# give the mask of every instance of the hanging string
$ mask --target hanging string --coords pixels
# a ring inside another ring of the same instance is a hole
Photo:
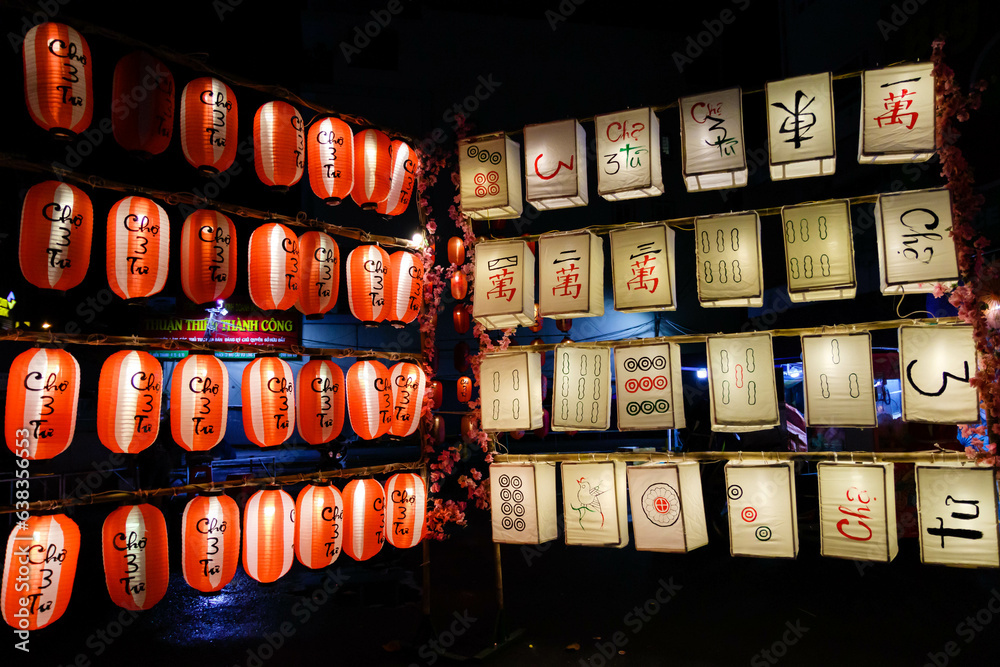
[[[911,319],[915,315],[924,313],[934,318],[934,313],[926,310],[916,310],[906,315],[899,314],[903,299],[906,295],[902,290],[899,294],[899,299],[896,305],[895,311],[897,316],[902,319]]]

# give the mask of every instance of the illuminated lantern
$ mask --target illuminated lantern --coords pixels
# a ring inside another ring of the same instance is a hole
[[[385,498],[388,506],[390,527],[386,532],[386,538],[391,545],[397,548],[410,548],[416,546],[425,536],[425,513],[427,501],[425,482],[419,474],[403,473],[390,476],[385,485]]]
[[[859,561],[871,561],[890,562],[898,553],[893,463],[845,463],[821,462],[817,464],[820,519],[820,549],[822,556],[844,558]]]
[[[239,560],[241,539],[239,509],[235,501],[220,488],[201,492],[186,504],[182,519],[182,570],[184,578],[188,585],[203,593],[218,592],[230,582],[235,574]]]
[[[470,352],[468,344],[464,341],[459,341],[453,350],[453,363],[456,370],[460,372],[464,372],[468,369],[469,361],[468,357]]]
[[[352,479],[343,490],[344,508],[344,535],[343,550],[351,558],[358,561],[368,560],[379,552],[385,540],[385,496],[383,488],[375,479]]]
[[[876,427],[876,414],[871,349],[871,338],[868,332],[840,334],[816,335],[802,335],[801,340],[804,378],[805,418],[807,426]]]
[[[554,540],[558,537],[556,498],[556,467],[554,463],[492,463],[489,468],[491,503],[491,517],[493,541],[499,543],[526,544],[538,544]]]
[[[452,276],[450,280],[450,289],[452,297],[460,301],[466,297],[468,285],[467,278],[464,272],[458,269]]]
[[[220,212],[202,209],[188,216],[182,227],[180,267],[182,288],[186,296],[197,305],[228,299],[233,293],[237,280],[236,228],[231,219]]]
[[[351,193],[354,183],[354,151],[353,134],[346,122],[334,117],[327,117],[310,124],[307,141],[308,147],[307,154],[310,185],[314,193],[328,205],[337,205]]]
[[[678,429],[686,427],[683,400],[680,345],[671,343],[661,343],[649,345],[621,346],[614,348],[616,371],[617,417],[618,431],[643,430]]]
[[[546,437],[550,431],[550,414],[548,409],[543,409],[542,414],[542,426],[541,426],[533,431],[534,435],[540,438]]]
[[[466,376],[458,378],[457,385],[457,397],[459,402],[466,403],[471,400],[473,385],[472,379]]]
[[[559,331],[566,333],[572,328],[572,319],[557,319],[556,322],[556,326]],[[567,342],[565,338],[563,342]]]
[[[598,161],[598,194],[609,201],[658,196],[664,192],[661,170],[661,155],[659,121],[652,109],[647,107],[596,116],[594,120]]]
[[[604,316],[604,265],[603,242],[599,237],[588,231],[543,234],[539,240],[540,249],[539,270],[539,311],[542,316],[555,319]]]
[[[365,440],[372,440],[388,433],[393,420],[392,410],[393,398],[390,386],[390,374],[384,365],[376,361],[358,361],[352,365],[348,372],[346,380],[348,409],[351,427],[359,437]]]
[[[305,485],[295,500],[295,518],[294,553],[299,562],[313,570],[329,566],[337,559],[342,549],[344,504],[341,494],[328,480],[314,480]]]
[[[391,290],[386,293],[386,299],[387,321],[396,326],[400,326],[413,322],[419,313],[423,303],[423,262],[415,253],[406,251],[399,251],[390,255],[390,262]]]
[[[904,421],[944,424],[978,423],[980,419],[978,391],[970,382],[977,370],[977,354],[971,326],[926,326],[906,325],[900,327],[898,333],[900,383],[902,387],[902,416]]]
[[[599,546],[622,548],[629,543],[628,529],[626,464],[623,460],[591,463],[565,462],[560,464],[564,518],[565,542],[570,545]]]
[[[768,128],[769,160],[771,179],[775,181],[795,178],[830,175],[835,172],[836,160],[834,114],[831,72],[797,77],[769,83],[765,86]]]
[[[547,384],[547,377],[543,376],[542,379],[542,393],[544,398],[546,394]],[[546,350],[539,350],[540,358],[540,362],[542,366],[544,366],[546,357]],[[544,341],[540,338],[537,338],[532,341],[531,346],[540,346],[545,345]]]
[[[676,309],[676,288],[674,250],[675,231],[665,224],[649,224],[612,231],[610,237],[615,310],[623,312],[639,312],[668,311]]]
[[[225,434],[228,419],[229,377],[225,364],[210,353],[193,352],[176,364],[171,377],[170,411],[171,433],[175,442],[187,451],[206,451],[220,443]]]
[[[350,197],[364,210],[375,210],[378,203],[387,199],[389,193],[392,168],[393,164],[392,143],[386,134],[376,129],[365,129],[354,135],[354,182]]]
[[[771,464],[730,461],[725,466],[725,478],[728,509],[731,555],[783,558],[793,558],[797,556],[799,544],[798,539],[794,468],[791,461]]]
[[[443,417],[439,415],[435,415],[432,420],[429,436],[434,443],[438,445],[443,444],[446,438],[445,421]]]
[[[281,223],[265,223],[252,233],[249,244],[248,261],[249,293],[254,304],[262,310],[286,310],[292,307],[299,298],[301,277],[299,241],[293,231]]]
[[[339,247],[334,239],[328,234],[318,231],[308,231],[299,238],[299,254],[301,261],[299,271],[300,291],[294,306],[309,319],[320,319],[335,306],[339,295],[340,277],[340,256]]]
[[[283,101],[271,101],[261,106],[255,114],[253,131],[254,163],[258,178],[265,184],[277,191],[284,192],[302,178],[305,164],[305,140],[303,128],[303,119],[295,107]]]
[[[611,398],[611,350],[607,347],[593,347],[578,345],[556,345],[553,384],[555,391],[552,404],[553,416],[551,426],[554,431],[605,430],[610,429]]]
[[[458,141],[460,184],[460,205],[463,212],[473,220],[494,220],[520,217],[523,210],[521,178],[520,146],[503,133],[497,133],[462,139]]]
[[[883,294],[932,293],[937,283],[956,282],[959,276],[955,241],[950,234],[952,227],[952,210],[950,192],[946,187],[928,190],[908,191],[879,195],[874,211],[878,244],[881,290]]]
[[[396,364],[389,369],[390,379],[390,385],[392,389],[393,409],[389,431],[391,435],[398,437],[407,437],[416,432],[420,421],[426,387],[426,376],[419,365],[407,362],[402,362]]]
[[[75,430],[80,381],[80,370],[78,362],[70,353],[60,349],[32,348],[18,355],[12,363],[7,376],[5,423],[5,435],[8,448],[20,458],[31,460],[49,459],[63,452],[71,443]]]
[[[472,443],[475,439],[476,423],[476,419],[474,415],[468,414],[462,416],[460,422],[460,433],[462,438],[462,442],[467,445]]]
[[[537,333],[541,331],[543,327],[542,317],[539,311],[539,304],[536,303],[534,306],[534,322],[528,327],[530,331]]]
[[[763,271],[761,259],[760,230],[759,215],[755,212],[749,212],[695,218],[696,258],[699,302],[702,307],[763,307]]]
[[[161,511],[152,505],[144,503],[122,506],[110,513],[103,524],[103,561],[106,585],[113,602],[120,607],[135,611],[148,610],[161,600],[166,592],[169,578],[168,540],[166,523]]]
[[[393,291],[393,275],[390,270],[391,262],[389,256],[380,246],[366,245],[353,249],[347,259],[347,285],[349,306],[353,315],[364,323],[369,325],[384,321],[388,318],[388,308],[386,308],[387,295]]]
[[[160,362],[148,353],[140,350],[121,350],[108,357],[101,368],[97,400],[97,432],[100,440],[109,450],[120,453],[134,454],[144,450],[154,443],[159,433],[163,374]]]
[[[588,205],[588,196],[586,146],[586,133],[577,120],[564,120],[542,124],[530,125],[524,127],[526,200],[538,210],[545,210]]]
[[[523,240],[483,241],[476,246],[475,288],[473,302],[473,317],[487,329],[498,329],[530,325],[534,322],[535,286],[535,258]]]
[[[438,380],[434,380],[430,383],[431,401],[432,409],[436,410],[441,408],[443,401],[443,384]]]
[[[174,126],[175,94],[175,83],[172,73],[160,60],[143,51],[135,51],[120,59],[116,65],[114,72],[111,107],[113,135],[118,144],[141,157],[149,157],[163,153],[171,142]]]
[[[238,110],[235,96],[231,88],[220,80],[210,77],[202,77],[190,81],[182,91],[180,119],[181,145],[186,161],[205,174],[210,175],[225,171],[234,163],[238,139]]]
[[[780,424],[774,373],[773,353],[770,333],[756,333],[743,335],[711,336],[707,337],[708,377],[710,388],[711,427],[713,431],[730,432],[743,432],[764,430],[775,427]]]
[[[89,267],[93,224],[93,208],[90,198],[77,187],[57,181],[47,181],[32,186],[26,194],[21,213],[18,256],[21,270],[26,280],[36,287],[46,289],[67,290],[80,284],[85,276]]]
[[[340,435],[343,427],[345,408],[345,387],[343,370],[328,357],[312,357],[300,369],[297,380],[296,416],[299,435],[309,444],[318,445],[330,442]]]
[[[6,623],[16,630],[31,632],[45,627],[59,619],[66,610],[71,596],[80,548],[80,532],[76,523],[62,513],[57,514],[33,515],[15,525],[8,538],[3,576],[3,617]],[[24,552],[45,555],[45,558],[28,558],[25,564],[23,556]],[[31,604],[23,603],[30,600]]]
[[[1000,567],[997,514],[998,506],[995,469],[988,466],[978,466],[971,462],[957,464],[916,464],[915,468],[921,559],[923,563],[963,567]]]
[[[93,72],[90,51],[87,42],[75,29],[60,23],[46,22],[32,27],[25,36],[23,50],[25,96],[29,114],[35,123],[59,139],[71,139],[90,126],[93,113]]]
[[[480,394],[482,410],[482,429],[487,432],[540,429],[543,425],[541,390],[541,359],[539,353],[525,352],[504,352],[484,355],[480,370]]]
[[[514,431],[510,432],[510,436],[514,439],[516,440],[520,440],[524,437],[526,433],[522,430],[517,430],[519,431]]]
[[[936,153],[935,128],[935,80],[932,62],[896,66],[862,72],[861,128],[858,161],[863,164],[876,164],[926,161]]]
[[[460,265],[464,263],[466,254],[465,251],[465,247],[462,238],[456,236],[449,239],[447,249],[448,260],[453,264]]]
[[[292,371],[288,363],[276,356],[264,355],[253,360],[244,369],[241,386],[242,392],[242,410],[244,430],[249,440],[261,447],[269,447],[283,444],[294,432],[295,412],[295,397]]]
[[[852,229],[849,200],[837,200],[810,204],[782,207],[783,236],[785,249],[787,286],[791,302],[815,301],[854,298],[856,291]]]
[[[398,140],[391,140],[391,162],[390,185],[387,197],[377,203],[376,211],[383,215],[394,216],[402,214],[406,209],[410,201],[416,180],[416,169],[419,163],[419,159],[416,153],[405,142]]]
[[[681,131],[682,171],[687,192],[741,187],[747,184],[748,176],[742,115],[742,96],[740,87],[682,98],[677,102],[680,110]]]
[[[107,249],[107,259],[106,266],[109,285],[114,292],[123,299],[143,298],[159,293],[165,284],[169,269],[170,222],[165,210],[152,200],[141,197],[125,197],[114,205],[108,214]]]
[[[243,568],[247,575],[261,583],[272,583],[288,573],[294,559],[294,523],[295,503],[291,496],[279,487],[269,485],[254,493],[244,507],[242,561]]]
[[[453,309],[453,325],[456,333],[463,334],[467,333],[471,325],[469,311],[467,306],[463,304],[457,304]]]
[[[675,553],[683,553],[708,544],[708,536],[699,463],[694,461],[676,463],[634,465],[627,468],[628,491],[632,510],[631,516],[636,550]]]

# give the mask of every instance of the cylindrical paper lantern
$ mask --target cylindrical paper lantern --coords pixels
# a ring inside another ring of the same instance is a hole
[[[390,255],[390,272],[392,289],[386,293],[387,319],[391,324],[400,326],[414,321],[419,313],[423,302],[423,264],[421,259],[414,253],[406,251],[399,251]]]
[[[120,607],[135,611],[147,610],[161,600],[166,592],[169,578],[168,538],[165,519],[159,509],[148,503],[122,506],[110,513],[104,522],[102,543],[105,580],[112,601]]]
[[[17,356],[10,367],[7,383],[5,421],[4,427],[7,446],[18,457],[33,460],[50,459],[64,451],[72,441],[75,429],[80,380],[79,362],[69,353],[59,349],[33,348]]]
[[[465,341],[461,341],[455,345],[453,352],[453,363],[456,370],[460,372],[464,372],[468,369],[469,363],[468,358],[470,350],[468,345]]]
[[[61,617],[68,606],[73,586],[80,547],[80,532],[76,523],[63,514],[31,515],[11,531],[7,544],[3,576],[3,617],[7,624],[15,629],[29,632],[44,628]]]
[[[383,487],[374,479],[354,479],[347,484],[343,492],[344,506],[344,536],[343,549],[346,554],[357,561],[367,560],[379,552],[385,540],[385,497]]]
[[[182,569],[184,578],[188,585],[204,593],[217,592],[227,585],[235,574],[239,560],[241,536],[240,529],[239,509],[235,501],[224,493],[221,488],[203,492],[186,504],[182,520]]]
[[[432,420],[429,435],[430,438],[435,445],[443,444],[446,438],[446,430],[444,417],[440,415],[435,415]]]
[[[310,185],[314,193],[329,205],[337,205],[352,192],[354,181],[354,151],[353,134],[347,123],[337,118],[328,117],[311,124],[308,134],[308,165]]]
[[[462,416],[460,423],[460,431],[463,443],[465,444],[469,444],[473,443],[476,424],[475,416],[466,414]]]
[[[525,431],[521,430],[516,430],[518,431],[514,431],[510,432],[510,435],[513,439],[518,440],[522,439],[525,435]]]
[[[471,400],[473,384],[472,379],[466,376],[458,378],[457,385],[457,397],[459,402],[466,403]]]
[[[107,245],[106,266],[109,285],[114,292],[123,299],[143,298],[159,293],[165,284],[169,266],[170,228],[169,218],[163,208],[153,201],[142,197],[125,197],[112,206],[107,219]]]
[[[245,367],[241,384],[243,408],[242,413],[245,432],[249,440],[261,447],[269,447],[282,444],[294,432],[295,410],[295,397],[292,371],[288,363],[276,356],[264,356],[256,358]]]
[[[392,475],[387,481],[385,487],[385,495],[390,515],[388,529],[386,535],[388,542],[393,546],[399,548],[409,548],[415,546],[423,539],[425,531],[426,488],[421,475],[410,473]]]
[[[390,185],[388,196],[383,200],[377,203],[376,210],[383,215],[395,216],[405,212],[411,198],[416,179],[416,171],[419,160],[418,156],[405,142],[394,139],[391,143],[392,163],[390,177]]]
[[[195,303],[201,304],[228,299],[233,293],[237,279],[236,229],[233,221],[221,212],[202,209],[189,215],[182,226],[180,266],[182,288],[186,296]]]
[[[182,93],[180,116],[181,145],[185,157],[190,164],[206,174],[214,174],[227,170],[234,162],[238,138],[238,109],[234,93],[224,82],[211,77],[202,77],[193,80],[186,85]]]
[[[266,223],[253,232],[250,239],[248,257],[249,292],[253,303],[262,310],[287,310],[295,304],[299,297],[300,275],[299,266],[300,256],[298,239],[293,231],[280,223]]]
[[[464,272],[459,270],[452,275],[450,283],[451,296],[459,301],[465,298],[467,294],[468,285],[467,278]]]
[[[443,384],[438,380],[434,380],[430,383],[431,401],[432,409],[436,410],[440,409],[443,403]]]
[[[170,144],[174,127],[175,83],[171,72],[160,60],[143,51],[135,51],[120,59],[116,65],[114,72],[111,107],[113,135],[118,144],[141,157],[150,157],[164,152]]]
[[[148,353],[140,350],[122,350],[113,354],[104,362],[100,376],[97,401],[97,430],[100,441],[111,451],[132,454],[142,451],[152,445],[159,433],[163,374],[160,362]]]
[[[340,435],[344,420],[346,391],[343,370],[327,357],[313,357],[299,370],[296,405],[298,430],[301,437],[310,445],[320,445],[331,441]]]
[[[366,440],[371,440],[388,433],[392,422],[392,392],[390,386],[390,374],[387,368],[378,361],[358,361],[349,368],[346,381],[349,416],[352,428],[359,437]]]
[[[47,181],[32,186],[28,191],[22,208],[19,241],[19,262],[22,273],[29,282],[39,288],[65,290],[79,285],[85,276],[89,266],[93,225],[93,208],[90,198],[77,187],[57,181]]]
[[[225,365],[211,354],[193,352],[177,363],[171,376],[170,415],[172,437],[177,444],[188,451],[206,451],[220,443],[226,432],[228,409],[229,377]]]
[[[288,187],[297,183],[302,178],[305,161],[305,141],[302,116],[292,105],[282,101],[272,101],[261,106],[255,114],[253,135],[254,139],[254,162],[257,175],[262,182],[278,191],[287,191]]]
[[[550,414],[548,409],[543,409],[543,426],[534,430],[534,434],[539,437],[543,438],[549,434],[550,428]]]
[[[351,194],[352,198],[363,210],[375,210],[378,203],[386,199],[389,193],[392,162],[392,141],[382,132],[375,129],[366,129],[357,133],[354,138],[354,182]]]
[[[372,245],[365,245],[352,250],[347,259],[347,283],[349,306],[353,315],[367,325],[384,321],[389,314],[386,305],[387,295],[392,291],[393,275],[390,270],[391,264],[389,256],[382,248]]]
[[[285,575],[290,568],[294,557],[294,522],[295,502],[289,494],[276,486],[268,486],[253,494],[247,502],[244,510],[242,564],[247,575],[260,583],[270,583]]]
[[[75,29],[59,23],[47,22],[35,26],[28,31],[23,42],[23,58],[26,102],[32,120],[57,138],[70,139],[90,126],[94,109],[92,61],[87,41]]]
[[[573,320],[571,319],[558,319],[556,322],[557,330],[564,332],[568,332],[572,328]]]
[[[457,304],[453,309],[453,323],[456,333],[463,334],[468,332],[471,322],[471,317],[467,305],[463,304]]]
[[[465,247],[463,239],[456,236],[449,239],[447,249],[447,255],[450,262],[459,266],[463,264],[465,260]]]
[[[393,398],[393,409],[389,431],[393,436],[406,437],[413,434],[418,428],[423,405],[426,385],[426,377],[420,366],[409,362],[400,362],[390,369],[390,380]]]
[[[308,231],[299,238],[300,276],[300,288],[295,307],[309,319],[321,319],[323,315],[335,306],[339,295],[340,275],[340,256],[339,247],[334,239],[327,234],[319,231]]]
[[[328,480],[312,481],[302,489],[295,501],[295,522],[294,549],[297,560],[305,566],[314,569],[326,567],[332,564],[340,554],[343,540],[343,526],[344,504],[341,494]]]

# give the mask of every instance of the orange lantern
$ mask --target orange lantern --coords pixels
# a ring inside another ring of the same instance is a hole
[[[457,382],[457,397],[459,402],[466,403],[471,400],[473,385],[472,379],[466,376],[461,376]]]
[[[350,197],[364,210],[375,210],[379,202],[386,200],[389,194],[392,162],[392,143],[386,134],[376,129],[366,129],[357,133],[354,138],[354,182]]]
[[[557,329],[565,333],[569,331],[572,327],[573,321],[572,319],[557,319],[556,322]]]
[[[352,428],[359,437],[365,440],[372,440],[388,433],[392,422],[392,392],[390,388],[390,375],[385,366],[376,361],[358,361],[349,368],[346,380],[347,388],[348,411]]]
[[[90,198],[77,187],[57,181],[47,181],[32,186],[27,192],[21,212],[18,256],[21,270],[28,282],[37,287],[47,289],[67,290],[80,284],[89,268],[93,223],[93,208]]]
[[[168,539],[165,519],[159,509],[148,503],[122,506],[110,513],[103,524],[103,561],[106,585],[113,602],[120,607],[135,611],[141,611],[149,609],[162,599],[167,589],[169,574]]]
[[[295,501],[295,520],[294,549],[297,560],[305,566],[314,569],[326,567],[332,564],[340,554],[343,540],[344,501],[340,493],[328,480],[310,481],[301,491]]]
[[[305,139],[303,129],[303,119],[295,107],[283,101],[272,101],[261,106],[255,114],[253,135],[254,139],[254,162],[257,175],[263,183],[280,192],[286,192],[291,185],[295,184],[302,178],[305,162]]]
[[[107,222],[107,276],[111,289],[123,299],[145,298],[161,291],[167,278],[169,265],[170,227],[169,219],[164,209],[152,200],[141,197],[125,197],[116,203],[109,212]]]
[[[331,441],[340,435],[343,426],[345,407],[345,393],[344,374],[340,367],[327,357],[318,356],[312,358],[300,368],[297,380],[298,393],[296,403],[298,430],[301,437],[310,445],[320,445]]]
[[[447,255],[450,263],[461,266],[465,260],[465,248],[463,238],[455,236],[449,239],[447,249]]]
[[[391,145],[392,162],[390,177],[390,186],[388,196],[383,200],[377,203],[376,211],[382,215],[395,216],[405,212],[411,198],[416,178],[416,169],[419,162],[418,156],[405,142],[398,140],[392,140]]]
[[[460,423],[460,431],[463,443],[470,444],[474,441],[474,436],[476,429],[476,419],[473,415],[468,414],[463,416],[462,417]]]
[[[514,431],[510,432],[510,436],[515,440],[519,440],[523,438],[525,434],[525,430],[516,430],[518,431]]]
[[[248,439],[261,447],[269,447],[279,445],[286,441],[294,431],[295,411],[295,399],[292,370],[287,362],[274,355],[264,355],[255,359],[245,367],[241,384],[243,425]]]
[[[386,307],[387,295],[392,292],[393,276],[390,270],[391,264],[389,256],[381,247],[371,245],[357,247],[349,254],[347,264],[347,284],[349,307],[354,316],[366,324],[374,324],[386,320],[389,311]]]
[[[108,357],[102,366],[98,388],[97,407],[97,433],[102,444],[110,450],[119,453],[135,454],[148,448],[156,439],[159,432],[163,374],[160,363],[148,353],[140,350],[121,350]]]
[[[404,473],[391,476],[387,481],[385,487],[385,495],[389,512],[389,525],[386,535],[388,542],[396,548],[409,548],[417,545],[423,539],[425,532],[426,488],[422,476],[412,473]]]
[[[187,451],[206,451],[220,443],[225,434],[228,414],[229,377],[225,365],[210,353],[192,352],[175,366],[171,378],[170,411],[171,431],[174,441]]]
[[[434,380],[430,383],[431,401],[432,409],[436,410],[440,409],[443,403],[443,384],[438,380]]]
[[[539,311],[539,307],[538,303],[534,303],[534,324],[529,326],[529,330],[535,333],[537,333],[541,331],[543,327],[543,323],[542,318]]]
[[[238,109],[234,93],[225,83],[212,77],[202,77],[193,80],[186,85],[182,93],[180,116],[181,147],[185,157],[191,165],[209,176],[227,170],[234,162],[238,138]]]
[[[220,212],[203,209],[189,215],[182,225],[180,267],[182,288],[186,296],[197,305],[229,298],[233,293],[237,279],[236,229],[231,219]]]
[[[64,451],[71,443],[75,429],[80,380],[80,369],[77,360],[69,353],[60,349],[33,348],[18,355],[12,363],[8,374],[4,430],[8,448],[20,458],[31,460],[50,459]]]
[[[91,125],[93,111],[93,75],[90,51],[87,42],[75,29],[59,23],[47,22],[35,26],[28,31],[23,42],[23,58],[26,101],[30,117],[38,125],[59,139],[71,139]]]
[[[423,302],[423,264],[420,258],[415,253],[406,251],[399,251],[390,255],[390,267],[389,274],[392,278],[391,283],[392,289],[386,293],[386,306],[387,314],[386,319],[395,326],[400,326],[414,321],[419,313]]]
[[[169,69],[158,59],[143,51],[135,51],[119,60],[114,71],[111,108],[112,114],[112,131],[117,142],[126,150],[145,158],[163,153],[171,142],[174,124],[175,88],[174,79]]]
[[[61,617],[67,608],[71,596],[80,547],[80,532],[76,523],[65,515],[61,514],[32,515],[15,525],[8,538],[3,575],[3,598],[2,615],[7,624],[16,630],[29,632],[44,628]]]
[[[339,295],[340,275],[340,254],[338,245],[332,237],[325,233],[317,231],[308,231],[299,238],[300,274],[300,288],[295,307],[309,319],[320,319],[335,306]]]
[[[455,347],[453,351],[453,363],[456,370],[460,372],[464,372],[468,369],[469,363],[468,357],[470,352],[468,344],[464,341],[460,341]]]
[[[463,271],[459,270],[452,275],[450,283],[451,296],[457,300],[461,300],[465,298],[467,294],[468,284],[466,275]]]
[[[255,230],[250,237],[248,258],[249,290],[252,302],[261,310],[288,310],[298,301],[300,281],[299,262],[300,256],[298,239],[292,230],[279,223],[266,223]]]
[[[419,365],[407,362],[396,363],[389,371],[393,400],[393,409],[389,431],[391,435],[398,437],[407,437],[416,432],[420,421],[426,387],[426,376]]]
[[[240,530],[239,509],[235,501],[224,493],[223,489],[212,489],[201,493],[186,504],[182,519],[182,569],[184,578],[188,585],[205,594],[219,591],[231,581],[236,572],[240,551]]]
[[[379,552],[385,540],[385,497],[383,487],[374,479],[354,479],[347,484],[343,492],[344,506],[344,536],[343,549],[346,554],[357,561],[367,560]]]
[[[437,445],[443,444],[446,438],[445,419],[440,415],[435,415],[432,420],[429,436],[432,442]]]
[[[353,134],[347,123],[337,118],[328,117],[311,124],[308,134],[308,147],[307,154],[310,185],[314,193],[329,205],[337,205],[352,192],[354,181],[354,151]]]
[[[463,334],[468,332],[470,325],[470,316],[468,308],[465,304],[456,304],[453,309],[453,323],[456,333]]]
[[[252,495],[244,507],[242,565],[248,576],[261,583],[271,583],[285,575],[290,568],[294,558],[294,519],[295,503],[291,496],[277,486],[267,485]]]

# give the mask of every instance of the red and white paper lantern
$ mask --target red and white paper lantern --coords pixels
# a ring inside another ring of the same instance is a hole
[[[354,479],[347,484],[343,492],[344,506],[344,533],[343,550],[351,558],[358,561],[368,560],[379,552],[385,540],[385,496],[383,488],[375,479]]]
[[[393,398],[393,409],[391,425],[389,431],[391,435],[399,437],[408,437],[417,431],[421,417],[426,385],[426,376],[419,365],[408,362],[401,362],[393,366],[390,370],[390,380]]]
[[[161,511],[152,505],[144,503],[123,506],[110,513],[103,524],[102,540],[105,581],[112,601],[118,606],[128,610],[141,611],[149,609],[161,600],[166,592],[169,579],[168,539],[166,523]]]
[[[217,592],[227,585],[235,574],[239,560],[241,535],[239,509],[235,501],[224,493],[221,488],[203,492],[191,500],[185,507],[182,519],[182,570],[184,578],[188,585],[203,593]]]
[[[419,256],[414,253],[406,251],[398,251],[390,255],[390,267],[389,274],[392,278],[392,289],[386,294],[387,320],[396,327],[413,322],[419,313],[423,303],[423,263]]]
[[[179,362],[174,369],[171,377],[170,416],[172,437],[179,446],[188,451],[207,451],[221,442],[227,427],[229,382],[228,371],[223,363],[211,354],[193,352]]]
[[[343,427],[345,411],[345,397],[346,391],[344,374],[340,367],[327,357],[314,357],[303,365],[298,374],[297,383],[296,417],[300,436],[310,445],[320,445],[331,441],[340,435]]]
[[[390,387],[390,372],[378,361],[358,361],[349,369],[346,381],[349,416],[352,428],[359,437],[365,440],[372,440],[388,433],[392,424],[393,397]]]
[[[90,126],[93,114],[93,74],[91,56],[87,41],[74,29],[61,23],[47,22],[35,26],[28,31],[23,42],[23,59],[26,103],[32,120],[57,138],[70,139]]]
[[[220,80],[210,77],[200,77],[188,83],[182,93],[180,115],[181,146],[185,157],[190,164],[206,174],[215,174],[226,170],[234,163],[238,137],[238,112],[236,98],[231,88]]]
[[[417,545],[425,535],[426,486],[421,475],[410,473],[392,475],[387,481],[385,487],[385,496],[390,514],[389,525],[386,535],[388,542],[396,548],[410,548]]]
[[[3,573],[2,594],[2,612],[5,622],[15,630],[31,632],[45,627],[57,620],[63,615],[70,601],[80,549],[80,532],[76,523],[63,514],[31,515],[15,526],[8,539]],[[29,553],[27,559],[21,554]]]
[[[312,481],[302,489],[295,501],[295,524],[294,547],[296,558],[305,566],[314,569],[326,567],[332,564],[340,554],[343,541],[344,502],[339,490],[327,480]]]
[[[295,502],[288,493],[275,486],[263,488],[252,495],[244,507],[242,565],[247,575],[261,583],[271,583],[285,575],[290,568],[294,558],[294,522]]]
[[[392,143],[386,134],[376,129],[366,129],[357,133],[354,138],[354,182],[351,194],[353,200],[364,210],[375,210],[378,203],[385,200],[389,195],[392,164]]]
[[[287,191],[288,187],[297,183],[302,177],[305,164],[305,141],[302,116],[292,105],[282,101],[272,101],[261,106],[255,114],[254,123],[254,164],[259,179],[268,186],[279,191]]]
[[[310,124],[307,143],[308,147],[307,154],[310,185],[316,195],[329,205],[337,205],[351,193],[354,183],[354,147],[353,134],[348,124],[340,119],[329,117]]]
[[[416,171],[419,164],[419,156],[405,142],[398,140],[393,140],[391,149],[392,155],[392,162],[390,176],[390,186],[388,196],[377,204],[376,211],[382,215],[395,216],[402,214],[406,209],[411,199],[416,179]]]
[[[155,441],[159,433],[163,374],[160,363],[149,353],[139,350],[123,350],[113,354],[105,361],[100,374],[97,402],[97,430],[100,441],[111,451],[132,454],[145,450]]]
[[[80,381],[80,369],[77,360],[68,352],[58,349],[34,348],[17,355],[8,372],[4,431],[8,448],[20,458],[31,460],[50,459],[64,451],[71,443],[75,429]]]
[[[165,284],[169,269],[170,225],[169,219],[164,209],[152,200],[141,197],[125,197],[114,205],[109,212],[107,222],[107,255],[106,264],[108,281],[112,290],[123,299],[143,298],[159,293]]]
[[[186,296],[197,305],[230,298],[234,290],[237,278],[236,228],[232,220],[220,212],[203,209],[190,214],[182,226],[180,266],[182,288]]]
[[[295,307],[309,319],[320,319],[335,306],[339,295],[340,277],[340,251],[336,241],[328,234],[318,231],[308,231],[299,238],[300,274],[300,288]]]
[[[261,447],[269,447],[279,445],[286,441],[294,431],[295,413],[295,397],[292,371],[288,363],[276,356],[262,356],[252,361],[245,367],[241,384],[243,408],[242,413],[245,433],[250,441]]]
[[[387,320],[389,313],[386,297],[392,292],[393,282],[390,257],[381,247],[370,245],[357,247],[349,254],[347,262],[347,284],[349,307],[354,316],[366,324],[373,324]]]
[[[287,310],[295,304],[299,297],[300,277],[300,256],[298,239],[293,231],[280,223],[266,223],[253,232],[250,239],[248,257],[249,290],[252,302],[261,310]]]
[[[84,278],[89,267],[93,226],[93,207],[90,199],[82,190],[70,184],[57,181],[47,181],[31,186],[26,195],[21,214],[18,255],[21,270],[26,279],[34,286],[45,289],[67,290],[80,284]]]
[[[118,144],[141,157],[149,157],[163,153],[169,146],[174,129],[175,84],[172,73],[160,60],[143,51],[135,51],[120,59],[115,67],[111,103],[113,135]]]

